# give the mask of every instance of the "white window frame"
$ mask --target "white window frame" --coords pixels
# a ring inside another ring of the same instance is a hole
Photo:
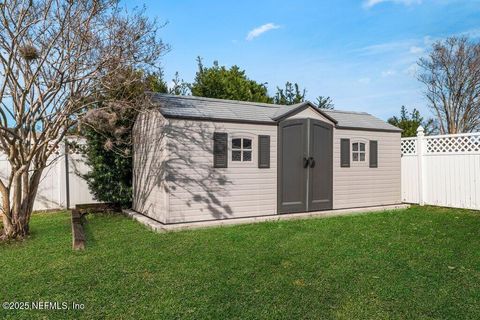
[[[354,166],[367,166],[369,165],[368,152],[368,146],[369,144],[367,140],[361,139],[352,139],[350,149],[351,147],[350,153],[351,151],[351,164]],[[365,156],[363,162],[360,158],[360,154],[362,154],[363,152]],[[354,154],[358,154],[358,160],[354,162]],[[354,152],[354,145],[357,144],[358,142],[358,150]],[[359,150],[361,149],[360,144],[364,144],[365,146],[364,151]]]
[[[241,166],[247,165],[252,165],[256,159],[256,154],[255,150],[256,142],[255,136],[250,134],[243,134],[238,133],[240,134],[232,134],[231,139],[229,139],[229,163],[233,165],[234,166],[238,165]],[[241,153],[241,161],[234,161],[233,158],[233,151],[240,151]],[[240,149],[233,149],[233,140],[235,140],[236,139],[241,139],[241,145]],[[250,161],[244,161],[243,159],[243,155],[244,151],[251,151],[251,157]],[[251,140],[251,145],[250,149],[245,149],[243,146],[243,140],[246,139]]]

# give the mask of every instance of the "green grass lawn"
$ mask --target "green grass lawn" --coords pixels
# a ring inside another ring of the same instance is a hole
[[[0,318],[102,318],[123,319],[136,318],[167,319],[204,318],[227,319],[235,318],[294,319],[302,318],[375,319],[389,318],[406,319],[480,319],[480,213],[464,210],[413,207],[407,210],[321,219],[275,222],[160,234],[149,231],[141,225],[122,216],[88,216],[87,251],[74,253],[71,249],[70,219],[67,213],[39,214],[32,217],[32,236],[23,243],[0,244],[0,301],[53,301],[84,304],[84,310],[52,311],[16,311],[0,309]]]

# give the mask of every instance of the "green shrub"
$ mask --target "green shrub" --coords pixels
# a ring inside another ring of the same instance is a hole
[[[87,142],[84,148],[84,152],[86,159],[86,164],[91,167],[91,171],[83,176],[87,183],[96,200],[103,202],[107,202],[117,204],[123,207],[130,207],[132,200],[132,161],[131,152],[127,151],[127,155],[123,155],[119,152],[105,148],[105,141],[109,138],[101,134],[92,129],[86,129],[84,132]],[[126,149],[131,148],[130,146],[125,146]]]

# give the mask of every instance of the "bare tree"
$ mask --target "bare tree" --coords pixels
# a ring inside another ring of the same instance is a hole
[[[418,79],[426,85],[425,95],[438,120],[440,133],[454,133],[471,132],[480,129],[480,44],[470,42],[466,37],[452,37],[442,41],[436,42],[428,56],[419,60],[418,64],[421,70]]]
[[[55,151],[66,134],[98,99],[106,95],[100,90],[108,90],[108,86],[98,84],[123,68],[142,69],[153,67],[167,48],[157,37],[158,24],[146,18],[143,10],[126,11],[121,8],[116,0],[12,0],[0,1],[0,149],[5,154],[11,167],[8,176],[0,178],[1,212],[3,227],[3,238],[24,237],[29,231],[29,222],[42,172],[55,156]],[[116,105],[122,105],[121,101],[111,101]]]

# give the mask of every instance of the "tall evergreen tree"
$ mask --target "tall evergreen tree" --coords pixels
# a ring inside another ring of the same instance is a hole
[[[402,106],[400,112],[400,117],[394,116],[388,119],[387,122],[403,130],[402,137],[412,137],[416,136],[417,132],[417,128],[421,125],[424,129],[427,135],[433,134],[437,131],[437,127],[433,119],[429,119],[425,120],[420,114],[418,110],[414,108],[412,112],[408,112],[405,106]]]
[[[190,86],[192,95],[197,96],[224,99],[258,102],[263,102],[268,103],[273,101],[268,95],[267,88],[265,83],[259,83],[246,77],[246,72],[235,65],[228,69],[224,66],[220,66],[216,60],[211,67],[205,67],[200,57],[197,58],[198,68],[194,81]]]
[[[333,100],[328,96],[319,96],[317,97],[316,106],[320,109],[326,109],[333,110],[334,108]]]
[[[277,87],[277,91],[274,98],[274,102],[277,104],[288,105],[296,104],[305,101],[306,89],[301,90],[297,83],[286,82],[284,89]]]
[[[174,76],[172,80],[172,86],[167,89],[166,87],[165,92],[167,92],[167,90],[169,94],[176,95],[188,95],[189,93],[189,85],[184,80],[180,78],[179,72],[177,71]],[[165,91],[156,91],[159,92],[163,92]]]

